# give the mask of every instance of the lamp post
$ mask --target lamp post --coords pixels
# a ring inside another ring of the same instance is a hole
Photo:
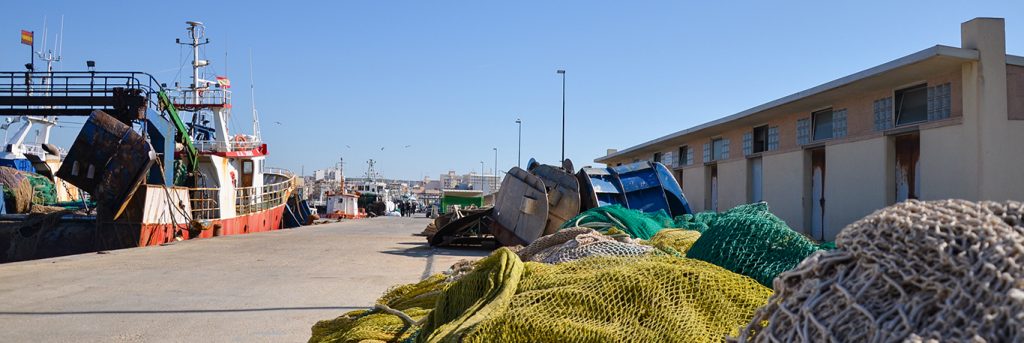
[[[480,161],[481,167],[481,172],[480,177],[481,183],[480,188],[483,192],[484,190],[484,167],[484,162],[482,161]]]
[[[497,180],[497,162],[498,150],[495,146],[495,148],[493,148],[495,154],[494,165],[494,172],[495,180],[491,180],[491,187],[492,193],[497,190],[496,189],[496,184],[495,184]]]
[[[565,77],[566,71],[561,69],[560,69],[555,72],[562,75],[562,150],[561,161],[565,161],[565,126],[566,122],[565,109]]]
[[[517,163],[517,167],[521,167],[521,136],[522,120],[518,118],[514,122],[518,124],[518,144]]]

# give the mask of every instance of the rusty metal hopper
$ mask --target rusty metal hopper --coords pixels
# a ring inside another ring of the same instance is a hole
[[[496,199],[491,230],[496,239],[502,244],[508,246],[528,244],[545,234],[549,212],[549,202],[545,184],[542,179],[518,167],[513,167],[506,175]]]
[[[145,176],[156,157],[151,147],[144,137],[136,132],[129,126],[102,111],[93,112],[81,130],[58,171],[56,176],[89,193],[97,202],[114,210],[119,214]]]
[[[579,183],[575,176],[558,167],[547,165],[539,165],[530,171],[541,179],[545,185],[548,202],[548,216],[544,231],[544,235],[552,234],[559,230],[564,223],[580,213],[580,190]]]

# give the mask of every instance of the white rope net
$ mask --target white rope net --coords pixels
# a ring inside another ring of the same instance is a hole
[[[611,236],[606,235],[589,228],[581,227],[574,227],[558,231],[550,235],[542,237],[517,252],[522,260],[554,264],[577,260],[589,256],[639,256],[651,252],[656,249],[646,245],[642,245],[625,235]]]
[[[911,200],[878,211],[846,227],[836,238],[837,250],[816,252],[792,270],[781,274],[774,282],[775,291],[766,306],[758,310],[746,329],[741,331],[737,341],[770,342],[933,342],[937,341],[980,342],[1024,342],[1024,230],[1021,226],[1024,206],[1021,202],[972,202],[956,200],[922,202]]]

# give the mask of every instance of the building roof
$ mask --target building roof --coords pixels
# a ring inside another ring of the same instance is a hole
[[[605,163],[619,157],[642,151],[653,146],[726,123],[742,119],[767,110],[796,102],[840,88],[867,81],[888,74],[899,72],[913,73],[919,71],[920,67],[948,67],[980,59],[978,50],[938,45],[931,47],[871,68],[825,83],[725,117],[692,127],[613,153],[594,159],[595,163]],[[1024,57],[1007,55],[1007,63],[1024,65]]]

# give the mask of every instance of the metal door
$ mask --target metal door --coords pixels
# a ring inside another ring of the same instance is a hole
[[[759,157],[750,159],[750,202],[754,203],[763,201],[763,178],[762,159]]]
[[[825,192],[826,158],[824,149],[816,149],[811,151],[811,186],[810,190],[811,196],[811,233],[814,239],[824,240],[824,231],[825,201]]]
[[[710,171],[710,177],[709,194],[710,198],[709,203],[709,209],[707,210],[718,212],[718,179],[717,166],[713,165],[709,167]]]

